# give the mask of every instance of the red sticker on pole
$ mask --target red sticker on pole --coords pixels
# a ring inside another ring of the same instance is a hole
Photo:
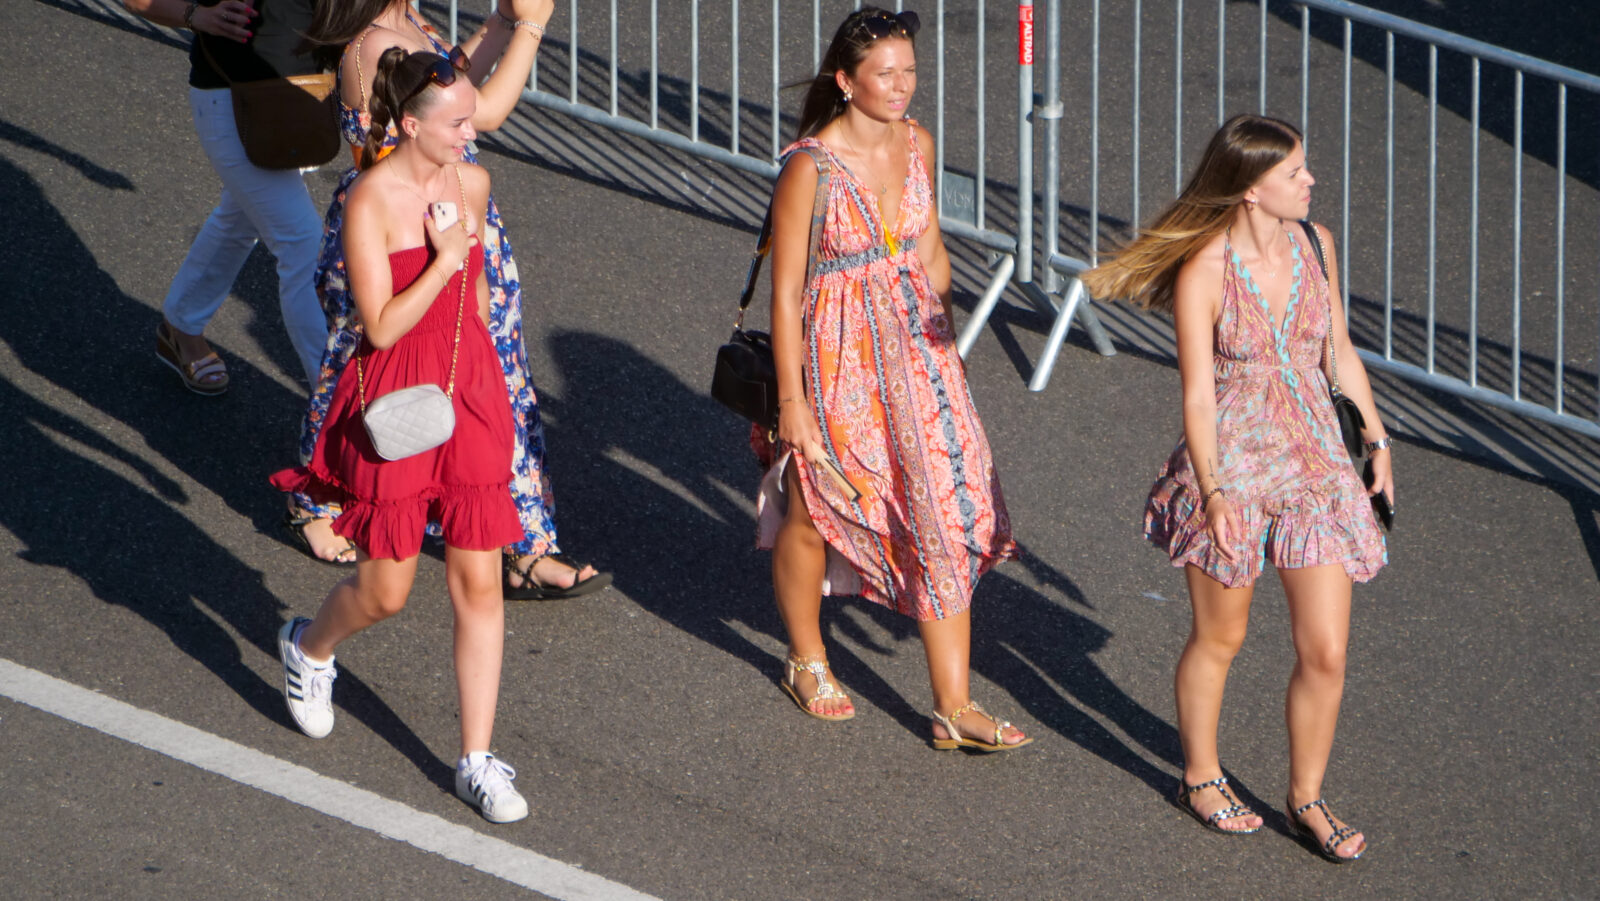
[[[1025,66],[1032,66],[1034,62],[1034,7],[1032,1],[1019,3],[1019,27],[1018,31],[1019,51],[1019,64]]]

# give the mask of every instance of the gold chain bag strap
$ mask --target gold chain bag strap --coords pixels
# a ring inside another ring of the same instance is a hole
[[[461,281],[450,371],[446,390],[433,383],[416,385],[389,392],[367,402],[361,354],[357,354],[358,393],[364,426],[375,451],[385,460],[399,460],[435,448],[449,440],[453,432],[455,418],[452,400],[464,311],[469,267],[465,261],[459,273]],[[467,207],[463,181],[458,167],[453,167],[461,197],[461,223],[465,224]]]
[[[233,82],[212,54],[204,35],[196,33],[194,37],[212,68],[229,84],[236,130],[247,157],[257,167],[273,170],[286,170],[320,166],[336,157],[342,140],[339,134],[335,73],[324,72],[243,82]]]

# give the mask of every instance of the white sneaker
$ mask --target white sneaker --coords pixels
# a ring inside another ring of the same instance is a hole
[[[325,666],[316,666],[310,663],[298,646],[299,633],[312,621],[303,617],[296,617],[282,627],[278,635],[278,646],[283,667],[284,683],[283,689],[288,709],[299,728],[308,736],[320,739],[330,734],[334,723],[334,714],[331,702],[331,691],[337,672],[332,657]]]
[[[529,813],[527,802],[511,784],[516,775],[513,768],[486,752],[474,752],[458,761],[455,778],[456,794],[464,801],[477,807],[485,819],[493,823],[510,823],[527,817]]]

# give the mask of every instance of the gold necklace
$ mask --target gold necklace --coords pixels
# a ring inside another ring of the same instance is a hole
[[[398,170],[391,164],[389,168],[394,179],[420,200],[427,206],[434,202],[430,200],[411,186],[400,174]],[[384,158],[385,163],[391,161],[393,157],[391,155]]]
[[[877,177],[877,174],[870,169],[870,161],[857,150],[850,138],[845,127],[841,124],[840,133],[853,155],[858,158],[869,175],[873,176],[878,182],[877,192],[880,197],[885,197],[887,193],[887,184]]]

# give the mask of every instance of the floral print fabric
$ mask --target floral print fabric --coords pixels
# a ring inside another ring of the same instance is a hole
[[[896,221],[885,226],[874,193],[816,138],[799,141],[784,153],[807,152],[831,170],[816,267],[803,308],[805,389],[829,455],[862,496],[852,501],[828,473],[793,456],[810,518],[834,555],[842,556],[857,577],[862,596],[919,620],[940,619],[967,611],[979,576],[1017,551],[986,437],[966,385],[964,369],[956,351],[954,330],[916,252],[916,239],[926,231],[935,212],[930,181],[911,126],[910,165]],[[761,499],[763,525],[758,544],[771,547],[773,517],[783,502],[771,495],[782,485],[769,473]]]
[[[1387,561],[1386,545],[1365,492],[1342,441],[1324,370],[1324,343],[1330,324],[1327,282],[1315,258],[1307,258],[1292,230],[1289,237],[1295,262],[1289,300],[1280,323],[1273,323],[1268,303],[1230,242],[1224,245],[1225,266],[1221,314],[1214,337],[1218,444],[1217,479],[1240,516],[1243,530],[1236,562],[1228,564],[1215,549],[1205,528],[1198,484],[1185,441],[1179,441],[1152,488],[1146,505],[1145,538],[1168,553],[1174,566],[1194,565],[1229,588],[1252,585],[1268,561],[1282,569],[1341,563],[1355,581],[1369,581]]]

